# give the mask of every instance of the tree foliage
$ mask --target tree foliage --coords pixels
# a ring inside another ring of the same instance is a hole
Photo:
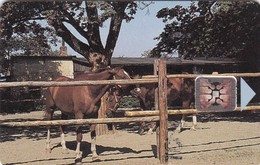
[[[111,57],[113,53],[123,20],[129,21],[135,17],[133,17],[137,10],[139,2],[129,1],[10,1],[4,3],[0,10],[0,33],[1,37],[7,40],[14,34],[27,34],[44,35],[46,32],[51,35],[47,38],[50,40],[55,39],[55,35],[59,36],[72,48],[77,52],[82,55],[92,64],[96,66],[100,64],[109,65]],[[100,33],[100,29],[103,25],[105,21],[110,21],[110,24],[106,41],[104,45],[102,43]],[[76,37],[67,25],[69,25],[75,29],[87,42],[83,42]],[[40,21],[47,20],[48,24],[44,26],[42,22]]]
[[[41,35],[37,36],[36,36],[32,34],[27,34],[29,35],[15,35],[8,39],[8,42],[4,41],[6,40],[1,40],[0,47],[1,51],[0,62],[0,73],[2,73],[7,74],[10,68],[10,62],[11,56],[21,56],[19,55],[26,56],[52,56],[59,55],[59,51],[53,51],[47,41],[46,37]]]
[[[45,36],[36,36],[29,34],[31,35],[13,36],[11,37],[5,45],[4,50],[7,57],[13,56],[17,56],[21,55],[26,56],[39,56],[43,55],[46,56],[50,55],[54,55],[50,45],[48,43]]]
[[[260,6],[258,3],[251,1],[200,1],[196,3],[192,2],[188,9],[178,5],[173,8],[163,8],[157,13],[157,17],[161,19],[165,22],[165,26],[164,30],[157,39],[159,40],[158,44],[151,52],[150,56],[157,57],[164,53],[172,54],[173,52],[177,50],[180,57],[184,58],[203,57],[232,57],[240,59],[243,58],[248,58],[248,54],[256,54],[255,48],[258,42],[259,45]]]

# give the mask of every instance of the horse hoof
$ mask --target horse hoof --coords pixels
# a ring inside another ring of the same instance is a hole
[[[62,149],[62,154],[69,154],[69,150],[66,148],[67,149]]]
[[[144,131],[145,133],[144,129],[139,129],[138,132],[139,135],[144,135],[145,134]]]
[[[92,158],[92,162],[97,162],[101,161],[99,157],[100,156],[95,156],[93,157]]]
[[[183,132],[182,131],[180,127],[179,127],[175,129],[177,130],[176,131],[179,133]]]
[[[75,164],[78,165],[82,165],[82,158],[79,158],[75,159]]]
[[[155,132],[153,130],[149,130],[147,133],[149,135],[151,135]]]
[[[195,127],[191,127],[190,130],[195,131],[197,130]]]

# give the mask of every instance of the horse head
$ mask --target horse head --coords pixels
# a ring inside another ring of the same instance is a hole
[[[114,77],[115,80],[122,79],[131,79],[131,78],[127,72],[121,67],[114,67],[116,68],[111,68],[109,71]]]
[[[116,67],[112,69],[110,69],[110,73],[114,74],[113,75],[113,79],[116,80],[123,80],[128,79],[130,80],[131,78],[129,74],[121,67]],[[126,96],[128,92],[129,93],[130,90],[129,89],[134,85],[125,85],[119,84],[121,85],[116,85],[117,88],[121,90],[121,93],[124,93]]]
[[[130,90],[129,90],[131,85],[116,85],[111,88],[110,89],[108,94],[107,103],[107,116],[112,116],[111,114],[117,110],[118,109],[120,100],[123,96],[128,95],[129,95]],[[113,79],[116,80],[131,79],[131,78],[127,72],[121,67],[110,68],[110,73],[113,74]]]
[[[110,89],[108,93],[106,104],[107,112],[107,116],[109,117],[113,117],[113,113],[116,112],[120,105],[120,100],[123,96],[120,89],[119,89],[115,86],[111,88]]]

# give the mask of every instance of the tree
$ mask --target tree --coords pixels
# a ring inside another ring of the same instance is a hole
[[[178,5],[173,8],[163,8],[157,13],[157,17],[162,19],[166,24],[163,32],[157,38],[159,41],[155,48],[151,52],[151,56],[159,56],[163,53],[172,53],[177,50],[182,58],[205,57],[229,57],[241,59],[245,58],[248,59],[248,55],[251,54],[251,56],[256,54],[256,51],[254,52],[257,43],[259,43],[260,5],[252,1],[200,1],[196,3],[192,3],[187,9]]]
[[[54,55],[58,55],[59,53],[58,51],[54,51],[52,50],[50,45],[47,43],[46,38],[45,36],[41,36],[41,35],[36,36],[31,34],[27,35],[18,35],[20,36],[15,35],[8,39],[8,42],[5,42],[5,40],[0,40],[2,41],[0,45],[1,45],[0,67],[0,73],[7,74],[10,68],[9,64],[10,64],[11,55],[12,56],[21,56],[19,55],[28,56],[40,56],[42,55],[47,56]]]
[[[130,1],[75,1],[76,2],[68,1],[48,1],[44,2],[40,1],[23,1],[19,2],[15,1],[10,1],[4,3],[0,10],[0,34],[2,38],[4,37],[8,40],[12,35],[24,33],[43,34],[47,31],[52,34],[56,34],[62,38],[70,47],[83,56],[96,68],[102,65],[110,65],[112,56],[123,20],[130,21],[137,10],[138,2]],[[100,30],[105,21],[110,21],[110,26],[105,45],[103,45],[101,41]],[[70,30],[66,24],[70,25],[83,37],[87,40],[87,44],[78,39]],[[43,20],[47,20],[48,24],[44,26],[41,22]]]
[[[39,56],[43,55],[47,56],[50,55],[54,55],[55,52],[52,51],[51,47],[46,40],[46,37],[44,36],[25,35],[24,35],[20,36],[13,36],[9,39],[4,48],[6,56],[8,57],[13,56],[17,56],[21,55],[26,56]]]

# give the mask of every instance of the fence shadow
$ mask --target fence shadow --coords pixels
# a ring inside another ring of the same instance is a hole
[[[256,143],[252,144],[249,144],[239,145],[228,147],[215,148],[211,149],[207,149],[195,150],[182,152],[172,153],[174,154],[169,154],[169,156],[182,155],[188,154],[201,153],[216,151],[219,151],[231,149],[235,149],[247,147],[258,146],[260,146],[260,143]],[[168,149],[171,150],[171,148]],[[174,151],[174,148],[173,149]]]
[[[16,139],[26,138],[36,140],[41,140],[46,138],[47,134],[47,130],[45,126],[29,127],[14,127],[0,126],[0,142],[13,141],[18,140]],[[260,122],[260,114],[259,112],[255,113],[253,113],[249,111],[243,111],[241,112],[236,112],[214,113],[204,113],[198,114],[198,122],[215,122],[224,121],[249,122]],[[140,122],[136,122],[138,123],[128,123],[116,124],[117,128],[117,130],[123,130],[132,133],[138,134],[138,131],[140,127]],[[174,131],[176,127],[181,118],[181,115],[175,115],[173,116],[169,116],[169,121],[173,121],[176,123],[170,124],[169,125],[169,129]],[[14,119],[0,120],[0,124],[4,122],[16,122],[35,121],[40,119],[24,118],[16,118],[18,119]],[[59,126],[53,126],[51,130],[52,134],[52,138],[55,138],[60,136],[59,130]],[[75,126],[67,126],[66,130],[70,132],[74,132],[75,130]],[[89,128],[88,126],[84,126],[83,133],[85,133],[89,132]],[[187,120],[189,122],[193,121],[191,117],[190,116]],[[146,123],[148,129],[149,125],[149,121],[148,123]]]
[[[97,151],[98,156],[99,154],[100,161],[104,162],[108,162],[120,160],[124,160],[140,158],[150,158],[154,157],[154,155],[144,156],[139,156],[140,153],[145,152],[151,152],[152,154],[152,149],[150,150],[139,150],[137,151],[127,147],[113,147],[100,145],[96,145]],[[95,164],[96,163],[92,161],[91,157],[91,153],[90,146],[91,148],[91,143],[84,141],[81,143],[81,147],[80,149],[82,152],[82,158],[90,157],[90,159],[86,161],[83,160],[82,164],[87,163],[91,163]],[[25,164],[37,162],[42,162],[49,161],[47,162],[58,160],[69,160],[67,159],[73,160],[76,158],[74,157],[69,157],[65,158],[55,158],[47,159],[49,158],[43,159],[34,160],[30,161],[18,162],[7,163],[7,165],[16,164]],[[66,144],[67,148],[70,150],[74,151],[76,150],[77,142],[75,141],[67,141]],[[130,156],[122,158],[112,158],[116,155],[120,155],[129,154],[135,154],[134,156]],[[52,149],[61,147],[60,144],[55,145]],[[115,151],[119,151],[116,153],[103,153],[107,151],[111,152]],[[106,156],[110,156],[112,157],[107,159],[105,158],[101,158]]]
[[[245,122],[260,122],[260,113],[258,112],[255,113],[250,111],[243,111],[241,112],[227,112],[209,113],[204,113],[198,114],[198,121],[201,122],[211,122],[228,121]]]
[[[47,136],[47,127],[45,126],[25,127],[16,127],[0,126],[0,138],[0,143],[9,141],[13,141],[18,140],[24,138],[30,139],[38,141],[39,140],[45,140]],[[2,120],[0,121],[0,125],[4,122],[6,123],[9,122],[18,122],[35,121],[39,121],[39,119],[24,119],[20,118],[18,119],[14,119]],[[51,129],[51,138],[55,138],[60,137],[60,133],[59,126],[52,126]],[[74,132],[76,131],[76,127],[74,126],[66,126],[66,130],[68,130],[64,132]],[[83,133],[85,133],[89,132],[89,126],[83,126]]]
[[[174,147],[169,147],[169,159],[182,159],[183,156],[191,154],[200,154],[217,151],[230,150],[235,149],[252,147],[256,147],[260,146],[259,139],[260,141],[260,136],[252,136],[254,137],[249,137],[236,139],[217,141],[213,141],[202,143],[185,145],[181,144],[177,144],[177,139],[176,141],[175,139],[176,143]],[[215,144],[216,145],[220,144],[224,146],[221,147],[217,146],[214,147],[210,146]],[[224,145],[229,143],[233,143],[234,144],[230,146],[226,146]],[[187,151],[182,151],[183,148],[187,148],[189,150]],[[194,147],[203,147],[200,149],[194,149]],[[247,144],[241,144],[242,142]],[[253,140],[254,142],[249,142]]]

